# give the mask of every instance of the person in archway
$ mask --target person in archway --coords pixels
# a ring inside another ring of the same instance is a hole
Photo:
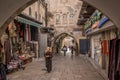
[[[66,56],[67,48],[67,46],[65,44],[63,47],[64,56]]]
[[[69,47],[71,48],[71,53],[73,56],[74,48],[73,46]]]
[[[51,47],[47,47],[45,51],[44,58],[45,56],[46,67],[48,72],[51,72],[52,68],[52,56],[53,58],[52,52],[52,48]]]

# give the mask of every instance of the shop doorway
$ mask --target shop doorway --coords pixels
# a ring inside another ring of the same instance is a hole
[[[80,45],[79,49],[81,54],[87,54],[90,48],[90,40],[88,39],[80,39],[79,42],[79,47]]]

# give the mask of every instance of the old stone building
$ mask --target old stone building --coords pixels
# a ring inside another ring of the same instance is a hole
[[[43,26],[45,26],[45,18],[47,3],[46,5],[45,1],[39,0],[38,1],[31,5],[26,8],[25,9],[22,13],[27,15],[28,16],[29,16],[37,20],[42,23]]]
[[[48,7],[49,6],[48,8],[53,15],[54,15],[53,19],[50,20],[49,24],[50,26],[54,26],[58,34],[58,32],[65,32],[68,31],[66,32],[70,31],[68,32],[72,31],[73,26],[74,28],[78,26],[76,26],[77,21],[76,18],[77,20],[80,11],[81,5],[82,7],[82,2],[78,0],[72,1],[74,0],[51,0],[53,1],[49,1]],[[68,28],[66,29],[64,31],[64,28]]]
[[[78,44],[80,39],[85,39],[85,36],[84,38],[82,31],[83,33],[83,27],[79,27],[77,24],[78,16],[79,18],[79,13],[81,10],[82,4],[83,2],[79,0],[47,0],[48,6],[48,10],[52,13],[53,17],[53,18],[50,19],[48,23],[48,24],[50,27],[54,27],[55,31],[55,33],[54,37],[56,38],[57,36],[61,36],[62,33],[66,33],[74,37],[74,38],[77,43],[78,47],[80,46]],[[65,39],[61,39],[63,40],[63,44]],[[64,42],[68,42],[70,41],[66,41]],[[68,44],[70,43],[66,43],[64,44]]]

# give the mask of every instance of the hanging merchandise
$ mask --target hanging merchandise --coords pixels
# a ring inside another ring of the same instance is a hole
[[[109,55],[109,63],[108,76],[109,80],[120,80],[120,39],[114,39],[110,41],[110,48],[109,52],[110,50]]]
[[[16,36],[16,32],[14,31],[16,31],[16,27],[14,23],[15,22],[11,22],[8,26],[8,29],[11,37],[15,37]]]
[[[102,49],[102,53],[104,54],[108,54],[109,53],[108,46],[108,41],[107,40],[103,40],[101,43]]]
[[[107,62],[107,58],[109,53],[108,44],[108,40],[102,40],[101,42],[101,46],[102,50],[101,48],[102,54],[102,69],[106,69],[106,67],[108,63]]]
[[[31,34],[30,29],[30,25],[28,25],[28,41],[32,40],[31,39],[31,35],[30,32]]]
[[[11,53],[11,48],[9,39],[5,41],[4,45],[5,57],[6,61],[5,59],[6,63],[7,65],[10,61],[11,59],[11,55],[10,51]]]

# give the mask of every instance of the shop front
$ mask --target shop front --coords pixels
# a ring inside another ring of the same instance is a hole
[[[94,30],[90,32],[88,33],[90,34],[86,34],[90,37],[90,43],[91,41],[90,45],[91,43],[91,55],[93,56],[91,56],[95,61],[95,63],[96,61],[98,65],[108,73],[108,69],[109,57],[109,41],[115,38],[116,36],[115,32],[116,33],[117,32],[116,28],[112,23],[108,21],[109,22],[107,22],[99,29]]]
[[[105,16],[100,13],[101,12],[96,11],[95,12],[86,23],[85,27],[84,25],[85,29],[85,34],[89,37],[90,41],[91,53],[92,60],[93,58],[96,64],[97,64],[108,73],[109,57],[109,56],[110,40],[115,39],[117,30],[114,24]]]
[[[41,25],[37,23],[26,18],[20,17],[22,16],[18,16],[12,21],[11,21],[6,30],[2,36],[0,41],[1,41],[0,45],[4,46],[3,47],[3,50],[0,51],[0,53],[3,52],[3,56],[2,54],[3,59],[1,61],[5,64],[8,69],[8,72],[11,71],[21,68],[20,66],[23,65],[23,66],[28,63],[31,62],[33,57],[36,58],[38,57],[38,40],[39,42],[38,37],[38,31],[40,26]]]
[[[101,34],[95,34],[97,35],[93,35],[91,38],[91,46],[92,50],[91,54],[92,52],[92,58],[97,62],[95,63],[99,63],[97,64],[101,66],[101,41],[100,40],[102,36]]]

